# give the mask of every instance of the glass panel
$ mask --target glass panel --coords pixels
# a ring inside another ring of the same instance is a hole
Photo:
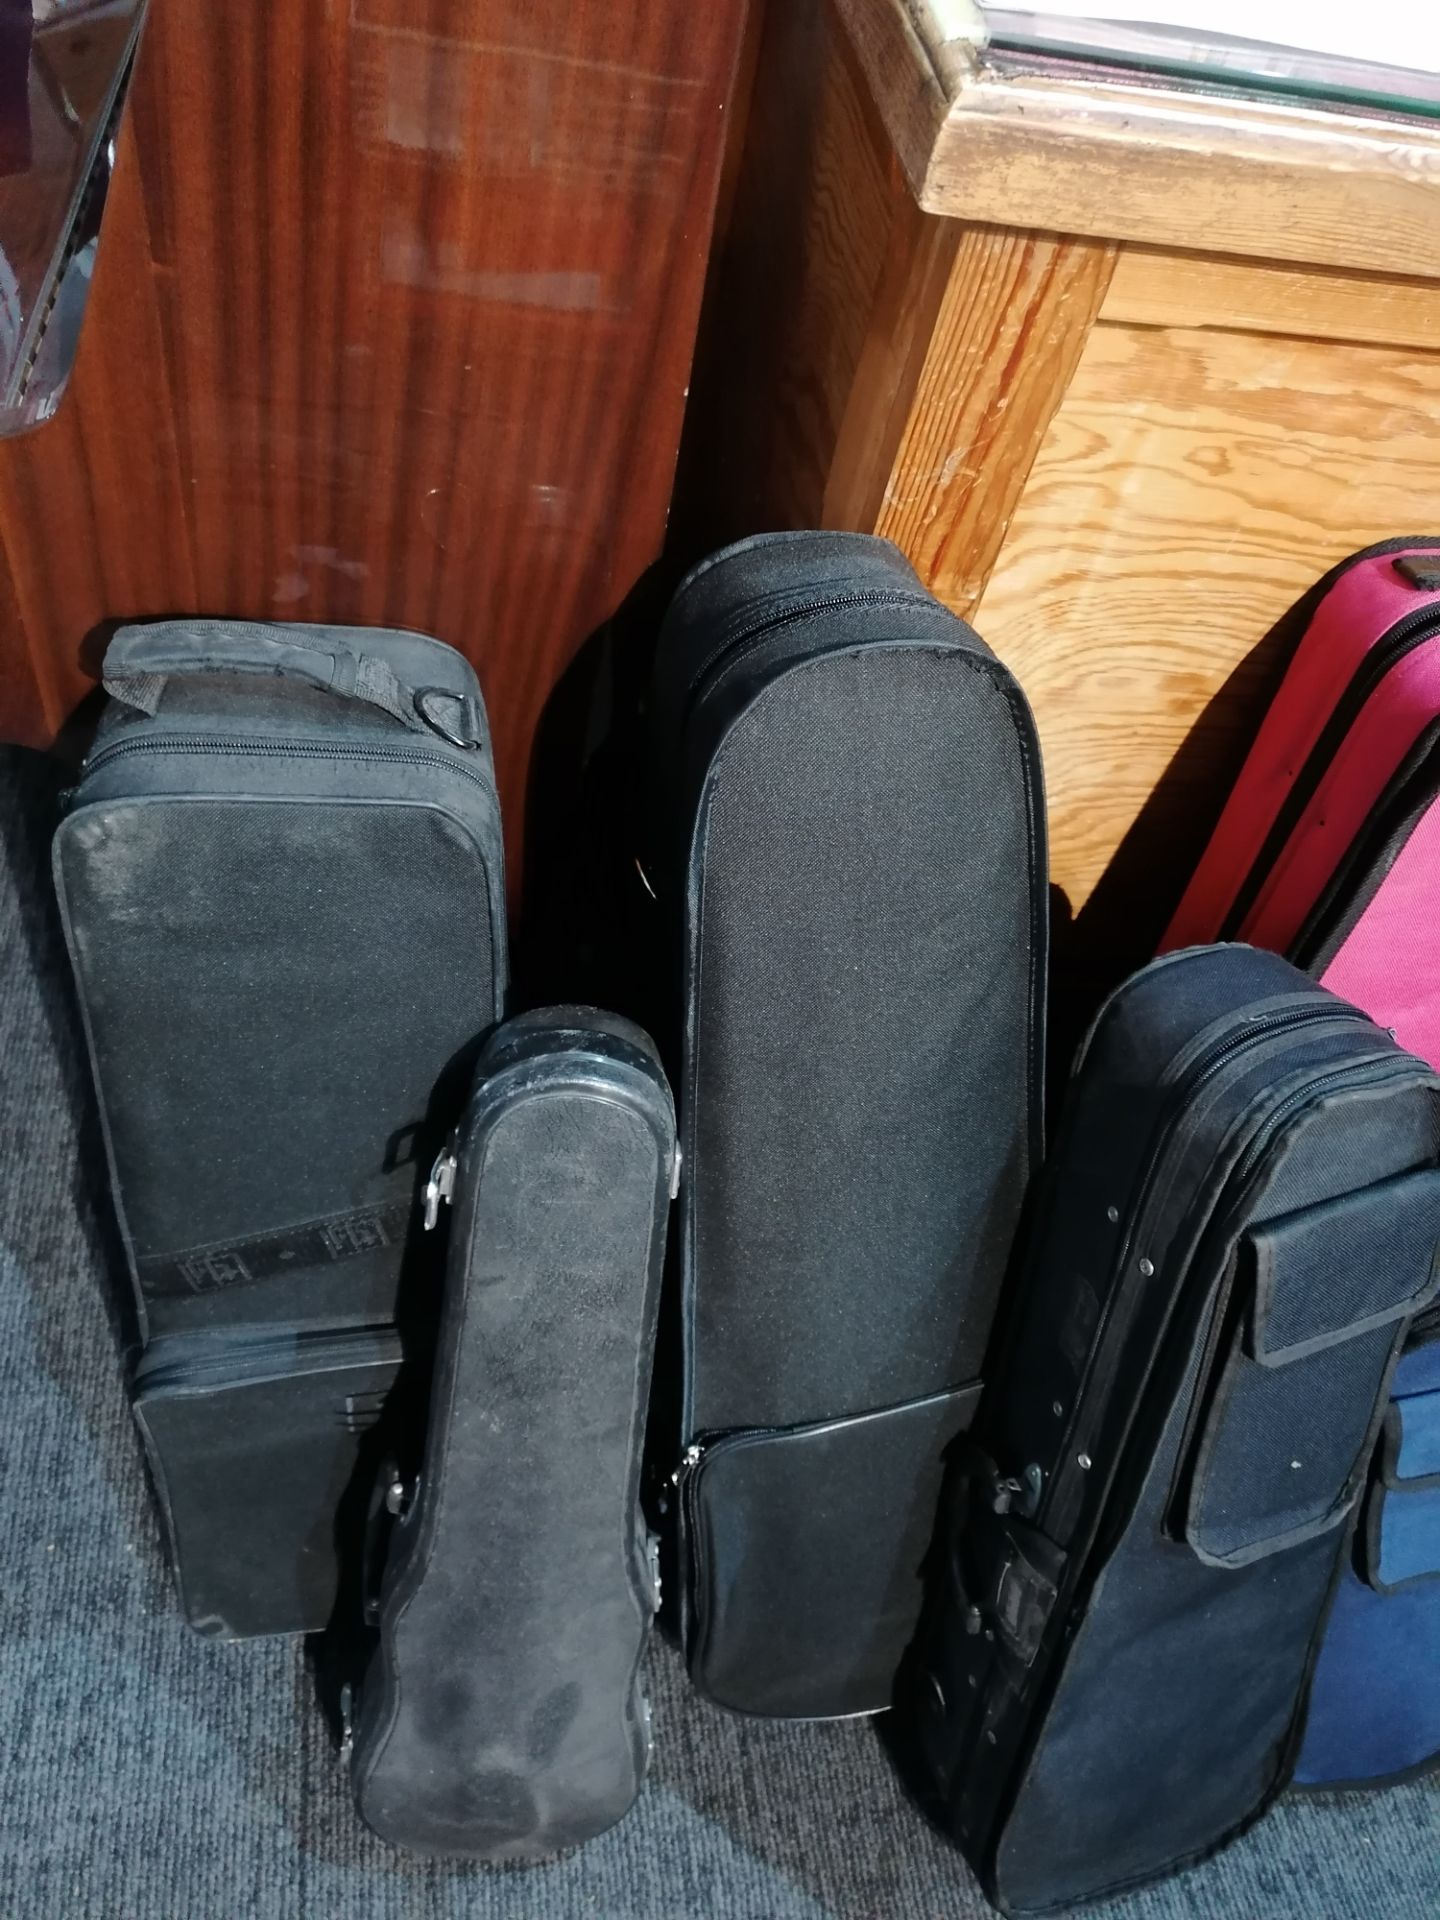
[[[58,405],[72,364],[92,273],[100,224],[113,161],[115,133],[145,0],[0,0],[0,436],[16,432],[46,420]]]
[[[1365,4],[1297,4],[1297,0],[1049,0],[1039,8],[985,6],[984,13],[992,56],[1013,53],[1072,56],[1107,65],[1247,86],[1286,95],[1440,115],[1440,9],[1411,0],[1365,0]]]

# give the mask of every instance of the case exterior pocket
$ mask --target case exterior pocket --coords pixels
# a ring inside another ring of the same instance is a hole
[[[1401,1358],[1362,1513],[1353,1564],[1345,1572],[1329,1618],[1312,1685],[1303,1747],[1296,1769],[1296,1784],[1317,1789],[1380,1787],[1433,1765],[1440,1756],[1440,1488],[1434,1448],[1440,1424],[1440,1328],[1431,1325]]]
[[[703,1690],[720,1705],[756,1714],[796,1717],[875,1712],[890,1705],[895,1671],[914,1630],[946,1449],[969,1425],[982,1389],[976,1384],[868,1415],[776,1432],[744,1432],[716,1438],[687,1477],[685,1499],[694,1559],[692,1604],[701,1626],[692,1657]]]
[[[353,1520],[346,1494],[368,1495],[368,1441],[401,1370],[401,1347],[393,1328],[284,1335],[211,1335],[155,1341],[137,1378],[134,1405],[157,1491],[185,1617],[195,1631],[221,1639],[318,1631],[328,1624],[337,1603],[343,1557],[338,1537],[343,1518]]]
[[[1376,1398],[1391,1369],[1408,1320],[1435,1296],[1440,1238],[1440,1172],[1432,1169],[1399,1178],[1265,1223],[1245,1233],[1237,1255],[1250,1289],[1249,1305],[1238,1318],[1200,1438],[1184,1533],[1197,1554],[1213,1566],[1241,1566],[1341,1523],[1353,1505],[1366,1465],[1366,1442],[1373,1436]]]

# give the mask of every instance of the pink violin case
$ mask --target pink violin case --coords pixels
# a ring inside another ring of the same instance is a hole
[[[1410,537],[1367,548],[1334,568],[1301,604],[1299,643],[1210,841],[1162,942],[1162,951],[1219,940],[1235,940],[1285,954],[1331,989],[1394,1031],[1402,1046],[1440,1066],[1440,546],[1440,538]]]

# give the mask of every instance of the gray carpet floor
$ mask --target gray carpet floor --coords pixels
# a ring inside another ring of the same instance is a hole
[[[57,779],[38,755],[0,751],[0,1602],[0,1915],[118,1920],[208,1920],[209,1916],[550,1920],[603,1915],[618,1920],[871,1920],[871,1916],[966,1917],[987,1911],[964,1865],[905,1802],[869,1724],[774,1726],[739,1722],[696,1701],[671,1650],[658,1646],[650,1660],[658,1755],[639,1807],[620,1827],[576,1854],[549,1864],[501,1870],[414,1862],[377,1843],[355,1820],[301,1646],[274,1642],[221,1646],[191,1636],[177,1617],[127,1410],[105,1274],[112,1257],[104,1183],[84,1063],[76,1044],[44,860]],[[1289,1801],[1223,1857],[1166,1885],[1093,1912],[1109,1920],[1176,1920],[1180,1916],[1299,1920],[1440,1916],[1440,1782],[1432,1780],[1376,1797]]]

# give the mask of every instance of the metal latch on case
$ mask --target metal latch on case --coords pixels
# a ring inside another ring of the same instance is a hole
[[[1044,1473],[1040,1466],[1032,1463],[1026,1466],[1019,1477],[997,1478],[990,1489],[992,1511],[998,1515],[1004,1515],[1012,1512],[1026,1519],[1033,1518],[1039,1506],[1044,1484]]]
[[[433,1230],[438,1222],[441,1205],[452,1202],[458,1162],[453,1144],[448,1143],[435,1160],[424,1191],[423,1227],[426,1232]]]

